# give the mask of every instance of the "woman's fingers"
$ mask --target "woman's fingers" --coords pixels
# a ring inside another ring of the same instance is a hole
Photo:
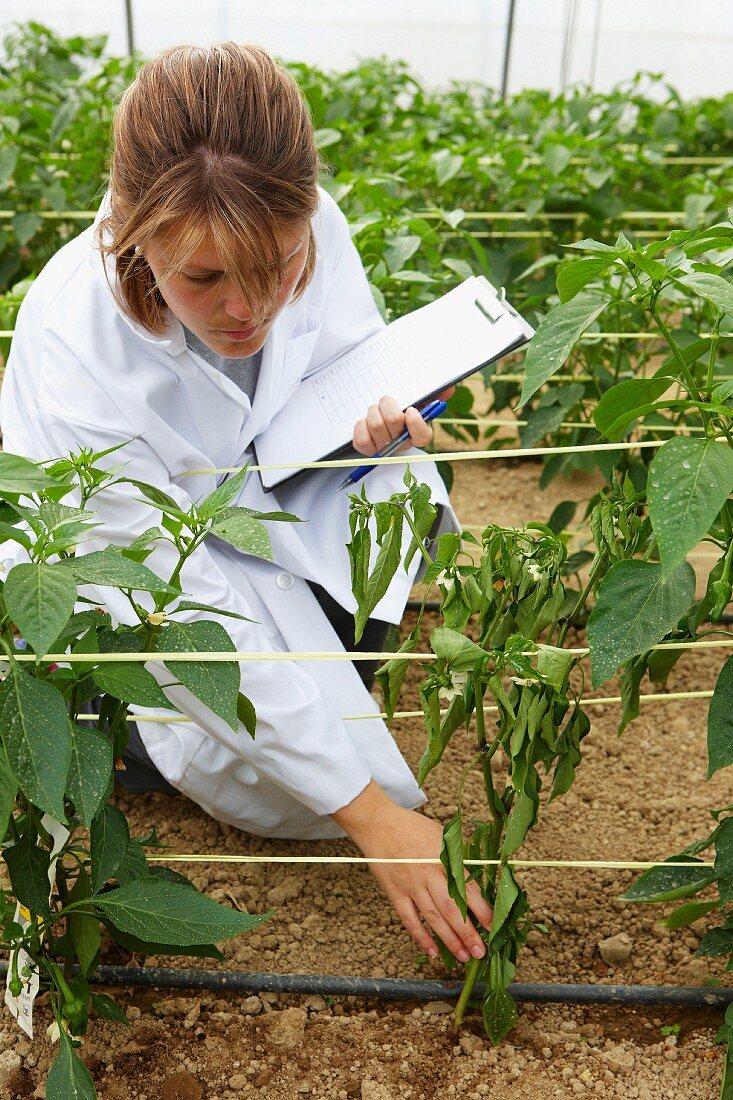
[[[423,448],[429,444],[432,438],[432,426],[424,421],[419,411],[411,405],[404,413],[392,396],[383,396],[378,403],[369,407],[365,418],[360,419],[355,426],[352,440],[354,447],[359,453],[370,456],[383,449],[391,440],[395,439],[407,429],[410,439],[405,444],[403,449],[408,449],[413,446]]]
[[[467,895],[468,905],[471,911],[486,930],[490,930],[493,914],[493,912],[487,901],[484,899],[476,882],[467,883],[467,887],[466,891]]]
[[[439,953],[437,945],[430,932],[421,919],[418,911],[412,899],[405,899],[402,905],[394,906],[406,930],[418,946],[428,957],[435,958]]]
[[[425,422],[417,409],[411,406],[405,411],[405,426],[409,433],[410,437],[411,445],[422,448],[428,446],[432,438],[432,428],[429,423]]]

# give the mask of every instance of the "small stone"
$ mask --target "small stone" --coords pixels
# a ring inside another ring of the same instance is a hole
[[[299,896],[303,887],[303,881],[299,876],[288,876],[280,883],[269,890],[267,896],[267,901],[268,905],[279,906],[288,901],[293,900]]]
[[[483,1050],[485,1045],[484,1041],[479,1036],[471,1034],[469,1035],[462,1036],[459,1041],[460,1048],[467,1054],[472,1054],[473,1052]]]
[[[268,1037],[272,1043],[285,1049],[296,1049],[303,1041],[307,1015],[306,1010],[299,1008],[288,1008],[273,1013],[266,1018],[268,1029]]]
[[[604,939],[598,943],[598,947],[602,960],[609,965],[616,966],[620,966],[624,964],[629,960],[632,950],[632,942],[629,936],[626,932],[621,932],[614,936]]]
[[[260,1014],[263,1010],[263,1004],[260,998],[256,994],[245,998],[242,1003],[241,1010],[243,1014],[251,1016]]]
[[[303,1003],[304,1008],[313,1012],[320,1012],[327,1011],[328,1006],[324,998],[320,995],[312,995],[307,997]]]
[[[274,1071],[270,1068],[266,1066],[254,1079],[254,1085],[257,1087],[264,1087],[269,1083],[274,1075]]]
[[[236,1091],[245,1088],[248,1084],[248,1077],[244,1074],[239,1073],[233,1075],[228,1082],[230,1088]]]
[[[443,1001],[434,1001],[427,1003],[424,1007],[424,1012],[431,1015],[439,1015],[453,1013],[455,1006],[455,1004]]]

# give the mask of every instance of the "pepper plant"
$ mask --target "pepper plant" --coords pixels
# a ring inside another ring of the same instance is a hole
[[[542,775],[552,771],[551,799],[568,790],[590,722],[582,709],[584,655],[567,649],[569,632],[586,628],[594,689],[621,671],[622,710],[619,730],[638,715],[640,684],[645,675],[663,684],[680,654],[679,644],[720,631],[715,623],[731,599],[733,540],[728,498],[733,486],[731,382],[716,380],[718,347],[733,318],[733,288],[725,273],[733,229],[728,223],[674,234],[667,241],[642,247],[621,236],[615,246],[582,241],[585,257],[561,271],[558,281],[562,303],[547,315],[528,348],[522,402],[527,402],[563,365],[583,332],[615,301],[629,297],[652,318],[670,353],[652,373],[609,386],[593,412],[597,432],[613,441],[629,436],[638,420],[664,412],[683,428],[697,418],[702,434],[667,438],[648,465],[621,460],[585,515],[590,536],[585,554],[567,556],[567,536],[537,522],[518,530],[487,525],[479,542],[468,532],[442,534],[430,550],[424,544],[436,516],[428,490],[407,470],[404,492],[371,504],[364,489],[351,497],[351,557],[353,590],[358,603],[357,636],[397,570],[420,552],[426,558],[425,595],[415,628],[402,645],[403,658],[392,659],[378,673],[388,714],[392,716],[411,653],[415,652],[430,585],[439,586],[442,622],[429,637],[436,660],[420,687],[428,744],[419,769],[420,783],[439,762],[452,736],[463,726],[476,738],[473,764],[482,771],[488,813],[465,838],[460,785],[457,815],[445,826],[442,858],[452,895],[466,915],[464,859],[498,860],[498,866],[470,870],[494,912],[486,959],[469,962],[459,1020],[477,977],[487,981],[484,1015],[488,1035],[498,1042],[515,1021],[515,1009],[507,992],[519,949],[531,924],[528,900],[507,863],[538,819]],[[709,713],[712,770],[733,764],[733,740],[728,719],[731,663],[721,673]],[[664,320],[661,299],[711,308],[700,314],[709,330],[683,343]],[[695,601],[695,573],[686,556],[704,538],[720,552],[702,599]],[[501,751],[506,771],[503,787],[498,790],[490,761]],[[491,727],[483,712],[488,697],[498,716]],[[615,270],[599,290],[589,285]],[[413,535],[403,555],[406,530]]]
[[[184,876],[147,860],[146,849],[158,847],[154,831],[148,838],[131,837],[124,814],[110,799],[128,739],[129,705],[176,711],[163,688],[181,684],[242,736],[255,735],[255,712],[241,690],[238,663],[167,659],[154,663],[157,676],[133,657],[143,652],[235,651],[225,627],[200,613],[233,614],[184,597],[180,581],[183,564],[211,534],[250,554],[270,558],[270,545],[262,514],[233,506],[247,468],[187,509],[153,485],[130,481],[161,519],[129,544],[83,553],[84,542],[104,535],[89,502],[126,479],[122,468],[104,465],[110,452],[81,451],[56,461],[37,464],[12,454],[0,453],[0,540],[8,545],[10,566],[0,587],[0,642],[3,664],[0,699],[0,836],[11,889],[0,892],[3,949],[10,953],[7,1002],[23,1027],[32,1034],[32,998],[39,985],[48,993],[60,1050],[46,1083],[48,1099],[96,1096],[90,1074],[76,1053],[91,1013],[119,1021],[126,1018],[110,997],[92,992],[90,982],[102,954],[104,933],[128,951],[222,958],[214,943],[252,929],[267,917],[232,910],[200,894]],[[131,608],[131,623],[113,622],[107,611],[83,594],[89,586],[123,592]],[[158,576],[144,562],[163,543],[173,547],[175,565],[168,577]],[[98,720],[91,725],[78,721],[95,697],[100,699]],[[284,513],[273,513],[267,519],[295,519]]]

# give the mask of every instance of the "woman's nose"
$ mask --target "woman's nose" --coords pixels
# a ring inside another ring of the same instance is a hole
[[[241,321],[246,321],[251,319],[251,312],[246,302],[239,298],[236,298],[225,301],[224,306],[225,312],[234,319]]]

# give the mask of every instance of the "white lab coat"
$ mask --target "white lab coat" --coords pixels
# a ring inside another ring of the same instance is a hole
[[[0,415],[5,449],[40,461],[82,446],[99,450],[133,439],[109,464],[126,462],[128,475],[159,486],[185,506],[214,490],[220,475],[185,476],[185,470],[242,465],[254,440],[305,376],[383,326],[343,214],[324,191],[314,221],[318,255],[314,276],[303,297],[282,310],[267,339],[253,405],[237,385],[187,347],[181,322],[171,316],[164,336],[153,335],[122,313],[106,280],[93,226],[60,250],[37,278],[21,308],[0,401]],[[318,838],[344,835],[327,815],[349,803],[373,778],[401,805],[413,808],[425,800],[381,718],[345,722],[344,715],[379,713],[350,661],[242,662],[242,688],[257,709],[257,732],[254,742],[242,727],[235,733],[183,687],[166,689],[168,697],[192,720],[188,724],[140,723],[140,733],[149,755],[167,780],[216,818],[256,834],[278,837]],[[268,523],[274,563],[252,558],[213,538],[204,544],[183,568],[182,583],[190,598],[249,616],[257,622],[220,618],[239,651],[335,651],[343,648],[305,580],[319,583],[347,610],[354,611],[348,556],[348,497],[334,492],[344,470],[318,470],[265,495],[256,473],[247,478],[237,504],[259,509],[292,511],[305,523]],[[80,553],[127,542],[160,519],[131,486],[118,486],[95,497],[91,504],[104,524]],[[401,568],[375,613],[382,620],[399,623],[419,559],[417,554],[409,577]],[[402,465],[373,470],[368,479],[369,498],[377,501],[402,488]],[[432,462],[414,466],[444,509],[444,525],[457,526],[442,482]],[[118,591],[88,587],[84,592],[109,609],[116,621],[131,622],[129,604]],[[146,563],[162,577],[171,575],[172,553],[160,545]],[[150,665],[155,675],[165,675],[161,666]]]

